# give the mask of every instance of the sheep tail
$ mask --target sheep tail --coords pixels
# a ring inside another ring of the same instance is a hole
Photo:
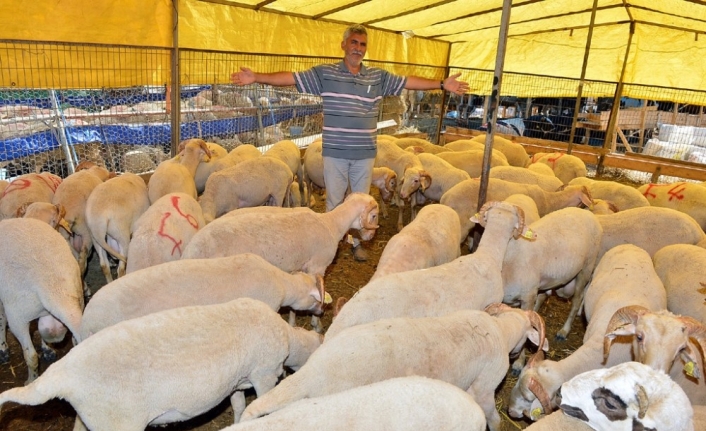
[[[104,223],[100,223],[100,226],[97,227],[95,234],[91,230],[94,241],[101,247],[116,258],[123,262],[127,262],[126,257],[120,253],[108,244],[106,240],[107,232],[107,227]]]
[[[4,404],[8,402],[13,402],[25,405],[40,405],[58,396],[53,393],[47,393],[45,386],[41,382],[42,377],[41,377],[25,387],[18,387],[10,389],[0,394],[0,412]]]

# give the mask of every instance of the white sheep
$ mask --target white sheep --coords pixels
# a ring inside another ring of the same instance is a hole
[[[434,144],[429,141],[425,139],[408,137],[403,138],[399,138],[393,141],[401,148],[406,149],[412,146],[416,146],[421,148],[426,153],[432,154],[436,154],[444,152],[449,152],[454,151],[450,148],[439,145]],[[380,139],[380,136],[377,137]]]
[[[423,207],[415,219],[389,240],[381,255],[375,271],[370,281],[388,274],[432,267],[452,261],[460,256],[460,222],[455,211],[444,205],[432,204]]]
[[[46,222],[30,218],[20,218],[0,221],[0,236],[5,244],[0,249],[0,259],[3,263],[0,275],[0,362],[7,362],[9,358],[8,346],[6,342],[6,322],[22,347],[24,358],[28,368],[27,384],[37,378],[39,363],[30,332],[30,322],[39,318],[38,329],[42,339],[43,354],[48,360],[56,356],[46,343],[54,343],[63,340],[68,327],[76,341],[82,341],[79,333],[84,302],[83,288],[78,264],[64,238]]]
[[[320,335],[290,326],[263,302],[247,298],[242,298],[223,304],[176,308],[121,322],[90,337],[72,349],[30,385],[5,391],[0,396],[0,405],[11,401],[24,404],[37,405],[58,397],[68,401],[78,413],[74,430],[143,430],[149,425],[158,425],[185,420],[204,413],[229,396],[236,423],[245,406],[244,389],[254,388],[259,397],[274,387],[285,366],[299,369],[320,343]]]
[[[543,417],[526,428],[524,429],[527,431],[557,431],[561,430],[584,431],[596,431],[583,421],[572,417],[565,414],[561,411],[556,411]]]
[[[302,162],[301,151],[297,145],[292,140],[282,140],[272,145],[262,156],[272,157],[284,162],[290,169],[293,176],[296,176],[299,187],[300,199],[302,203],[308,202],[308,197],[305,192],[303,177],[303,166]]]
[[[180,153],[178,159],[172,159],[161,162],[151,176],[148,183],[148,194],[150,203],[154,203],[163,196],[170,193],[184,193],[195,199],[197,198],[197,192],[194,178],[198,166],[202,158],[210,159],[211,154],[206,142],[201,139],[190,139],[181,143],[179,147]]]
[[[610,249],[621,244],[634,244],[644,249],[652,256],[663,247],[673,244],[696,244],[706,237],[699,225],[689,216],[673,209],[647,206],[630,209],[612,214],[597,216],[603,230],[599,259]]]
[[[462,256],[450,262],[429,268],[394,273],[377,278],[366,285],[342,307],[326,332],[326,341],[335,337],[346,328],[385,318],[396,317],[416,317],[439,316],[461,309],[481,309],[492,303],[501,301],[503,295],[501,271],[503,258],[509,242],[522,236],[533,237],[532,233],[526,230],[521,209],[502,202],[488,202],[481,210],[475,219],[486,227],[477,250],[472,254]]]
[[[214,149],[215,144],[207,143],[212,155],[211,159],[207,161],[202,160],[198,166],[194,178],[198,194],[203,193],[209,176],[213,173],[229,167],[234,166],[244,160],[261,157],[262,153],[258,148],[250,144],[245,144],[239,145],[226,154],[224,156],[217,145]]]
[[[60,177],[47,172],[41,173],[33,173],[23,175],[11,181],[1,194],[0,199],[0,220],[10,218],[16,217],[17,210],[25,203],[38,202],[47,202],[51,203],[56,190],[62,181]]]
[[[606,200],[613,203],[621,211],[634,208],[650,206],[650,204],[644,196],[635,188],[613,181],[599,181],[584,177],[576,177],[568,183],[571,185],[582,185],[586,186],[593,197]]]
[[[161,197],[148,208],[135,222],[132,227],[132,234],[127,255],[126,273],[130,273],[135,271],[162,263],[180,259],[184,249],[196,232],[206,224],[201,207],[197,201],[189,195],[184,193],[170,193]]]
[[[251,403],[243,412],[242,421],[250,420],[276,411],[300,399],[324,396],[360,386],[396,377],[419,375],[445,381],[471,393],[485,414],[489,429],[493,431],[499,430],[500,418],[495,406],[495,390],[505,376],[509,365],[509,353],[518,351],[527,339],[538,345],[544,345],[544,323],[541,317],[533,311],[523,311],[494,303],[487,312],[478,310],[463,310],[440,317],[386,319],[350,328],[317,349],[301,369],[285,379],[271,391]]]
[[[209,224],[195,235],[184,251],[181,259],[222,257],[242,253],[251,252],[259,255],[284,271],[302,271],[312,274],[324,275],[326,269],[335,257],[340,241],[350,229],[359,229],[362,240],[371,240],[377,228],[378,205],[372,196],[361,193],[353,193],[345,199],[343,203],[330,212],[317,213],[307,208],[296,208],[292,209],[273,207],[246,208],[231,212]]]
[[[468,173],[471,178],[479,178],[482,172],[484,161],[484,152],[481,148],[480,150],[475,150],[448,152],[441,154],[437,154],[438,157],[444,160],[456,168],[461,169]],[[509,166],[503,154],[494,150],[491,156],[490,165],[491,168],[506,166]]]
[[[535,421],[541,414],[549,414],[558,404],[556,396],[561,385],[580,373],[594,369],[608,367],[632,360],[631,352],[632,346],[629,340],[619,340],[611,345],[609,358],[605,362],[603,352],[605,330],[615,312],[626,305],[639,305],[656,310],[663,309],[666,305],[666,293],[653,268],[650,256],[642,249],[634,245],[624,244],[613,248],[606,253],[595,268],[592,279],[584,296],[584,314],[588,322],[583,341],[583,345],[567,357],[559,361],[544,360],[540,351],[529,360],[511,391],[508,412],[511,417],[520,418],[524,415]]]
[[[486,422],[483,412],[475,401],[472,396],[455,386],[437,379],[431,379],[419,376],[409,376],[390,379],[368,385],[357,387],[341,392],[316,398],[300,400],[268,416],[239,423],[223,429],[222,431],[307,431],[315,429],[324,429],[328,431],[416,431],[422,429],[432,429],[438,431],[486,431]]]
[[[497,166],[490,169],[489,176],[491,178],[495,178],[518,183],[529,184],[533,184],[542,188],[543,190],[552,192],[557,191],[564,185],[557,177],[544,175],[528,169],[514,166]]]
[[[554,172],[550,166],[540,163],[531,163],[531,164],[527,166],[527,169],[536,173],[552,177],[556,177],[555,173]]]
[[[455,185],[462,181],[470,179],[468,173],[460,169],[454,167],[449,163],[433,154],[422,153],[418,155],[419,160],[421,161],[425,171],[435,180],[423,191],[417,190],[417,195],[414,201],[416,205],[430,201],[438,203],[445,192]],[[417,209],[417,205],[412,208],[412,221],[416,217]]]
[[[588,206],[592,204],[591,196],[585,187],[577,186],[570,186],[561,191],[548,192],[535,185],[515,183],[494,178],[490,178],[488,182],[486,201],[501,201],[514,194],[524,194],[534,198],[540,217],[558,209],[573,206],[578,206],[582,204]],[[462,228],[462,238],[466,237],[474,225],[469,218],[475,213],[478,206],[478,198],[480,191],[480,181],[474,178],[458,183],[442,196],[440,203],[450,206],[458,213]]]
[[[561,391],[562,397],[561,409],[565,414],[583,421],[596,431],[623,431],[646,430],[675,431],[694,431],[693,409],[683,390],[664,373],[637,362],[628,362],[606,369],[591,370],[578,375],[562,385]]]
[[[285,272],[251,252],[219,258],[197,259],[168,262],[129,274],[102,287],[89,302],[84,311],[81,329],[82,340],[106,327],[111,326],[121,321],[176,307],[191,305],[206,305],[226,302],[241,297],[249,297],[266,303],[274,312],[283,307],[310,312],[319,315],[323,312],[324,290],[323,277],[297,272],[291,273]]]
[[[542,301],[538,296],[552,290],[562,297],[571,299],[571,309],[563,326],[555,336],[560,340],[565,340],[583,301],[584,289],[590,279],[597,260],[601,242],[602,228],[594,215],[587,211],[577,208],[565,208],[550,213],[528,227],[537,235],[536,241],[513,241],[509,243],[505,253],[502,268],[503,289],[504,293],[503,302],[510,305],[518,305],[523,309],[538,309]]]
[[[505,154],[510,166],[527,167],[530,163],[530,159],[528,153],[522,145],[498,136],[494,136],[492,147]],[[486,134],[480,134],[471,139],[474,141],[479,142],[485,145],[486,139]]]
[[[526,224],[530,225],[539,220],[540,218],[536,202],[528,195],[520,194],[516,194],[506,197],[503,201],[514,205],[522,209],[524,214]]]
[[[232,167],[220,170],[210,175],[204,192],[199,200],[206,223],[210,223],[215,219],[230,211],[240,208],[254,207],[266,204],[270,206],[282,206],[289,203],[287,197],[290,191],[290,187],[293,182],[293,176],[289,167],[282,161],[273,157],[259,157],[245,160]]]
[[[667,293],[667,308],[674,313],[689,316],[706,325],[706,279],[703,275],[703,270],[706,266],[706,249],[695,245],[687,244],[675,244],[664,247],[654,254],[653,259],[655,269],[663,283]]]
[[[554,153],[537,153],[532,156],[531,163],[533,164],[540,163],[551,167],[556,177],[560,179],[564,185],[568,185],[570,181],[578,177],[585,177],[587,174],[587,169],[585,163],[578,157],[573,155],[556,152]]]
[[[378,142],[377,154],[375,162],[375,167],[387,167],[391,169],[396,173],[397,181],[397,189],[396,194],[399,211],[397,227],[399,232],[403,226],[403,216],[404,200],[410,199],[410,207],[414,207],[415,192],[419,189],[423,191],[430,186],[432,182],[432,178],[424,169],[422,164],[417,155],[404,150],[398,147],[394,142],[382,140]]]
[[[310,197],[309,206],[312,207],[315,205],[315,199],[312,192],[314,185],[320,189],[325,189],[325,183],[323,173],[322,141],[318,139],[307,147],[304,156],[303,162],[304,166],[303,173],[304,178],[303,181],[308,188]],[[384,218],[387,218],[387,209],[385,203],[390,201],[396,189],[397,183],[397,177],[395,172],[391,169],[387,167],[375,167],[373,170],[371,184],[379,190],[382,201],[380,205]]]
[[[117,274],[119,278],[125,274],[126,264],[133,224],[147,209],[150,205],[147,186],[142,178],[135,174],[125,173],[110,179],[96,186],[88,198],[85,209],[86,221],[90,231],[94,247],[98,254],[102,271],[108,283],[113,281],[107,253],[119,259]]]
[[[51,202],[55,204],[61,204],[67,213],[63,216],[69,224],[72,234],[64,236],[71,246],[74,255],[78,262],[82,275],[86,271],[88,257],[93,247],[93,243],[85,217],[85,210],[88,198],[95,187],[107,180],[111,175],[106,169],[89,162],[83,162],[76,166],[76,171],[63,180],[56,189]]]
[[[634,360],[671,375],[672,379],[681,386],[693,404],[706,405],[706,387],[703,382],[699,382],[703,377],[701,373],[704,369],[704,358],[701,352],[706,351],[706,329],[701,323],[690,317],[674,315],[665,308],[657,310],[635,305],[629,305],[618,310],[611,319],[606,329],[604,344],[604,358],[610,354],[609,345],[618,337],[634,339],[633,354]]]
[[[638,191],[643,194],[651,205],[654,206],[674,209],[689,215],[701,226],[702,230],[706,230],[706,188],[697,184],[684,182],[669,184],[647,184],[638,188]]]

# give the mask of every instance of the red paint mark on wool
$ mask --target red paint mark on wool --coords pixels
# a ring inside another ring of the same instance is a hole
[[[42,175],[38,175],[39,178],[43,181],[51,188],[54,193],[58,187],[61,183],[62,182],[61,178],[53,175],[49,176]]]
[[[178,249],[180,256],[182,253],[181,246],[183,242],[182,240],[178,240],[172,236],[165,232],[165,224],[168,218],[172,215],[170,212],[166,212],[163,216],[161,221],[159,231],[156,233],[160,236],[168,239],[174,243],[174,247],[172,248],[171,255],[173,256]]]
[[[646,198],[655,198],[655,200],[657,196],[656,193],[652,192],[651,193],[651,188],[659,186],[656,184],[649,184],[647,188],[643,194]]]
[[[197,221],[194,216],[190,214],[186,214],[182,212],[178,205],[180,197],[178,196],[172,196],[171,199],[172,204],[180,216],[184,217],[190,225],[196,229],[198,229],[199,225]]]
[[[25,179],[17,179],[12,181],[5,190],[2,195],[3,197],[12,192],[25,189],[31,186],[31,180]]]
[[[669,200],[670,202],[674,198],[678,200],[680,200],[684,199],[684,196],[682,192],[686,189],[686,185],[682,182],[683,183],[678,183],[673,186],[667,193],[670,195]]]
[[[558,156],[554,157],[550,157],[546,160],[552,163],[552,170],[556,169],[555,168],[556,161],[557,161],[562,157],[565,155],[563,153],[559,153]]]

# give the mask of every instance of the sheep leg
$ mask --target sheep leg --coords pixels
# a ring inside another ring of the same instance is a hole
[[[545,293],[538,293],[535,300],[534,311],[537,312],[541,307],[548,297],[549,295]]]
[[[526,363],[526,348],[523,348],[517,358],[513,363],[511,369],[511,375],[516,377],[519,376]]]
[[[107,283],[113,282],[113,279],[109,261],[107,251],[98,244],[94,243],[94,247],[99,257],[100,266],[103,273],[106,279]]]
[[[487,392],[479,393],[471,387],[467,392],[472,395],[485,414],[487,424],[489,431],[497,431],[501,430],[501,419],[495,404],[494,392]]]
[[[380,199],[379,207],[381,211],[383,219],[387,219],[388,217],[387,205],[383,199]]]
[[[5,314],[4,307],[0,301],[0,364],[8,363],[10,358],[9,351],[9,347],[6,341],[6,337],[7,319]]]
[[[317,316],[312,315],[311,318],[311,326],[313,327],[314,331],[320,334],[323,332],[323,326],[319,317]]]
[[[289,317],[288,322],[290,326],[295,327],[296,325],[296,314],[294,310],[290,310],[289,313]]]
[[[30,333],[29,323],[24,321],[18,316],[13,316],[8,316],[8,321],[10,329],[17,339],[23,350],[23,355],[28,368],[28,378],[25,383],[25,386],[35,380],[38,376],[38,355],[33,345]]]
[[[246,406],[246,402],[244,392],[239,390],[237,390],[231,395],[230,399],[232,410],[233,408],[234,424],[239,423],[241,417],[244,410]]]
[[[398,205],[398,217],[397,228],[398,232],[402,230],[404,226],[403,222],[404,204],[404,200],[399,199],[401,200],[400,201]]]
[[[572,323],[582,306],[584,297],[585,287],[591,276],[591,272],[589,271],[582,270],[577,276],[575,280],[575,286],[571,302],[571,308],[566,321],[561,330],[557,333],[555,338],[561,341],[565,341],[571,329]]]
[[[41,342],[41,351],[42,357],[45,361],[49,362],[53,362],[56,361],[57,357],[56,351],[50,346],[42,339]]]

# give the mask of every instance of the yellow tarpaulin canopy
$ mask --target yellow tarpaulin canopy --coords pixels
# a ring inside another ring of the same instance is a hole
[[[409,0],[405,2],[340,0],[315,1],[309,0],[180,0],[178,4],[178,48],[255,55],[272,54],[258,59],[258,66],[272,72],[282,65],[281,56],[339,58],[341,34],[349,23],[363,23],[369,30],[368,60],[385,62],[385,67],[400,73],[412,71],[436,79],[450,69],[494,70],[503,0]],[[173,45],[173,4],[166,0],[37,0],[33,1],[9,0],[0,3],[0,15],[4,24],[0,29],[0,86],[39,87],[58,84],[69,87],[164,84],[170,81],[168,56],[149,61],[149,73],[128,73],[145,67],[145,55],[139,50],[120,51],[124,54],[111,61],[103,45],[127,46],[169,51]],[[595,25],[584,79],[591,81],[618,82],[624,67],[623,83],[706,92],[706,2],[695,0],[601,0],[597,2]],[[512,9],[504,71],[572,79],[580,78],[594,0],[514,0]],[[31,49],[36,42],[96,44],[82,50],[85,77],[61,76],[61,70],[76,60],[60,51]],[[192,61],[186,68],[190,82],[207,77],[207,83],[227,82],[228,73],[210,74]],[[516,94],[509,81],[502,93]],[[229,70],[235,66],[224,61],[218,70]],[[296,60],[286,63],[293,70],[300,64]],[[575,95],[575,84],[565,90]],[[626,87],[626,91],[640,92],[638,88]],[[124,72],[106,73],[110,69]]]

